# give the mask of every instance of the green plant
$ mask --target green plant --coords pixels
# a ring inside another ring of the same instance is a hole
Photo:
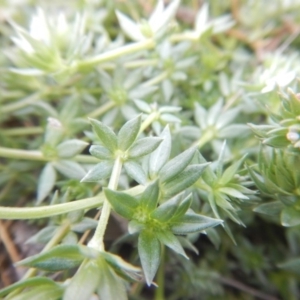
[[[36,230],[26,243],[45,245],[42,251],[14,262],[17,268],[30,268],[11,285],[1,283],[0,297],[7,299],[172,299],[280,299],[296,299],[300,296],[299,283],[300,174],[298,170],[300,155],[300,104],[297,78],[300,69],[294,62],[298,59],[299,3],[279,0],[262,4],[258,1],[211,2],[200,6],[195,2],[173,0],[167,5],[162,2],[104,1],[68,1],[59,7],[46,1],[23,1],[19,11],[8,1],[0,2],[0,43],[4,53],[0,58],[0,206],[0,220],[28,220]],[[1,239],[8,255],[12,255],[7,222],[0,221]],[[109,231],[117,226],[121,232],[115,236]]]

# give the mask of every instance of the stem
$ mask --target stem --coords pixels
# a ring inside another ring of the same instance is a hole
[[[154,85],[162,81],[168,77],[169,73],[170,72],[165,71],[155,77],[147,81],[142,85],[144,86],[148,86],[146,87]]]
[[[88,246],[100,251],[105,251],[104,244],[103,240],[105,231],[107,226],[109,217],[110,215],[111,207],[109,201],[106,199],[104,199],[103,207],[102,210],[98,225],[94,234],[94,235],[88,244]],[[108,186],[109,189],[111,189],[115,190],[117,187],[122,167],[122,161],[120,156],[117,156],[114,165],[110,180]]]
[[[142,123],[140,127],[139,134],[141,134],[153,121],[157,118],[159,113],[155,111],[156,112],[153,112],[149,115],[148,116]]]
[[[5,136],[9,136],[24,135],[39,134],[44,132],[43,128],[41,127],[35,126],[37,127],[25,127],[6,129],[1,131],[0,133]]]
[[[52,159],[43,156],[42,152],[41,151],[33,150],[13,149],[12,148],[0,147],[0,157],[11,158],[40,161],[51,161]],[[72,160],[83,163],[95,163],[99,162],[98,160],[90,155],[78,155],[74,157],[73,156]]]
[[[94,197],[78,200],[71,202],[53,205],[36,207],[6,207],[0,206],[0,219],[36,219],[58,215],[78,210],[95,208],[100,206],[104,199],[104,194],[100,193],[99,195]]]
[[[144,59],[142,60],[138,60],[130,62],[124,63],[124,67],[130,69],[132,68],[136,68],[146,66],[156,66],[158,64],[158,60],[156,59]]]
[[[117,105],[114,102],[110,101],[108,102],[107,102],[103,105],[101,106],[97,109],[87,115],[87,117],[93,118],[98,117],[102,115],[109,110],[115,106]]]
[[[78,66],[79,70],[81,68],[92,67],[98,64],[104,63],[123,56],[129,54],[139,51],[154,48],[155,44],[154,40],[150,39],[147,39],[147,40],[123,46],[117,49],[112,50],[94,57],[78,62]]]
[[[14,111],[25,107],[40,100],[41,96],[41,94],[39,93],[35,93],[25,98],[13,103],[9,104],[6,105],[1,108],[2,113],[9,113]]]
[[[214,130],[207,130],[203,132],[203,134],[200,139],[193,144],[194,145],[198,145],[198,147],[199,149],[205,145],[205,144],[214,139],[215,135],[215,134]]]

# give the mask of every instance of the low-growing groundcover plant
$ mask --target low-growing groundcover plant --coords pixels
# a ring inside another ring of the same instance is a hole
[[[249,0],[215,1],[129,1],[83,0],[64,1],[0,1],[0,40],[2,52],[0,59],[0,269],[0,299],[51,299],[55,300],[178,299],[300,299],[300,91],[297,79],[300,72],[299,56],[300,4],[298,0],[255,1]],[[28,236],[25,245],[33,251],[24,255],[24,243],[18,243],[16,237],[21,227]]]

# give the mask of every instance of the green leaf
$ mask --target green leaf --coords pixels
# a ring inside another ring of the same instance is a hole
[[[165,182],[171,179],[184,170],[188,165],[191,161],[194,155],[197,148],[198,147],[191,147],[174,158],[172,159],[163,166],[159,173],[160,178],[161,182]]]
[[[208,228],[214,227],[221,224],[223,221],[219,219],[216,219],[197,214],[191,211],[186,214],[179,219],[175,219],[177,220],[175,222],[171,224],[171,229],[174,234],[186,234],[200,231],[204,230]]]
[[[117,137],[116,135],[111,128],[98,121],[94,119],[90,119],[90,121],[92,125],[94,130],[98,137],[105,146],[106,147],[107,147],[113,154],[116,149],[117,151]]]
[[[128,225],[128,230],[129,234],[134,234],[142,231],[145,227],[146,226],[145,223],[141,223],[141,222],[135,220],[131,220]]]
[[[158,239],[153,232],[149,231],[145,229],[140,233],[138,241],[138,249],[139,255],[145,276],[146,281],[148,286],[150,286],[154,277],[159,266],[161,253],[161,245]]]
[[[183,256],[187,259],[189,259],[186,254],[181,244],[177,238],[172,232],[168,231],[158,231],[157,233],[156,231],[156,236],[162,244],[166,245],[168,247],[177,253]]]
[[[101,180],[109,178],[112,172],[113,167],[114,163],[113,161],[104,161],[95,165],[81,180],[81,182],[98,182]]]
[[[222,187],[218,189],[219,192],[224,193],[235,198],[242,199],[248,199],[250,198],[246,196],[237,190],[229,187]]]
[[[127,262],[121,258],[121,257],[108,252],[104,252],[100,255],[105,258],[106,262],[112,267],[117,274],[127,280],[141,281],[142,277],[142,271],[140,267],[137,267]]]
[[[134,159],[132,158],[138,158],[149,154],[159,147],[158,146],[162,143],[162,139],[158,137],[145,137],[147,138],[143,138],[139,139],[133,143],[132,147],[128,150],[128,158]]]
[[[91,218],[85,217],[78,223],[74,224],[71,226],[71,230],[76,232],[83,233],[88,230],[96,228],[98,221],[95,220]]]
[[[157,206],[159,193],[158,180],[155,181],[155,182],[147,186],[147,187],[141,196],[140,203],[141,206],[145,208],[148,212],[152,212]]]
[[[284,208],[281,213],[281,224],[286,227],[290,227],[299,225],[300,223],[300,211],[296,210],[294,207],[290,206]]]
[[[27,288],[36,287],[52,287],[50,288],[60,287],[57,283],[50,279],[46,277],[33,277],[35,278],[30,278],[19,281],[5,288],[0,290],[0,297],[2,297],[12,292],[17,289]]]
[[[64,291],[62,287],[58,285],[41,285],[43,286],[38,286],[33,288],[28,291],[29,290],[26,290],[21,293],[20,294],[13,297],[14,300],[29,300],[27,299],[34,300],[46,299],[49,300],[55,300],[60,299]]]
[[[177,194],[186,189],[195,183],[199,178],[205,169],[209,164],[210,163],[203,163],[205,164],[200,164],[192,165],[188,166],[184,171],[180,173],[176,176],[173,179],[162,186],[164,197],[167,198],[172,197],[172,196]]]
[[[164,139],[163,140],[154,152],[151,153],[149,161],[149,174],[151,178],[155,178],[155,177],[163,166],[168,160],[170,155],[171,149],[171,136],[170,131],[168,126],[166,126],[164,130],[162,132],[159,137]]]
[[[72,140],[68,140],[61,143],[56,147],[58,156],[61,158],[70,158],[82,152],[84,149],[84,148],[89,144],[85,142],[80,140],[74,139],[70,139]]]
[[[256,207],[255,207],[253,211],[259,213],[268,215],[273,216],[279,216],[284,206],[280,201],[272,201],[274,202],[264,203],[262,204]]]
[[[226,185],[227,183],[233,179],[234,175],[238,174],[237,173],[237,172],[244,161],[247,155],[244,155],[242,158],[233,164],[225,170],[220,180],[219,179],[219,184],[222,185]]]
[[[296,274],[300,275],[300,258],[294,258],[285,262],[278,264],[278,267],[292,272]]]
[[[104,272],[100,268],[95,261],[88,261],[87,263],[82,265],[80,269],[77,272],[72,278],[65,291],[63,298],[63,300],[75,300],[90,299],[93,294],[97,289],[100,283],[101,279],[101,272]]]
[[[101,276],[100,282],[98,286],[98,294],[100,297],[100,299],[111,300],[128,300],[123,280],[118,276],[117,275],[114,270],[109,264],[102,256],[101,258],[97,263],[101,272],[99,272]]]
[[[26,242],[26,244],[31,243],[40,243],[45,244],[52,238],[59,226],[55,226],[51,225],[53,226],[48,226],[43,228],[38,232],[29,238]]]
[[[21,266],[31,267],[53,272],[73,268],[79,265],[85,258],[93,255],[92,249],[85,249],[88,247],[77,245],[60,245],[46,252],[31,256],[27,258],[16,263],[16,265]]]
[[[55,184],[56,180],[56,173],[54,168],[53,167],[52,163],[47,163],[43,169],[39,178],[37,190],[37,204],[40,204],[49,194],[53,188]]]
[[[80,180],[85,174],[86,172],[80,164],[74,161],[66,160],[60,160],[56,162],[53,162],[54,167],[62,174],[68,177],[68,178],[72,178]]]
[[[92,145],[89,150],[90,154],[95,157],[101,160],[109,160],[113,158],[111,153],[110,150],[103,146],[97,145]]]
[[[143,169],[140,164],[135,161],[133,161],[129,160],[124,163],[124,167],[127,174],[133,179],[140,184],[144,185],[147,181],[147,178],[145,173]]]
[[[136,208],[138,207],[139,203],[137,199],[125,193],[121,192],[119,192],[105,188],[104,191],[105,195],[107,199],[110,203],[115,211],[122,216],[127,219],[132,219],[133,216]]]
[[[138,135],[141,123],[141,117],[139,114],[139,116],[125,123],[120,130],[117,137],[118,141],[118,149],[125,151],[129,149],[136,139]]]

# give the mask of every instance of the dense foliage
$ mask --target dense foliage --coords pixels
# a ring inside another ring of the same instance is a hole
[[[0,69],[0,239],[8,257],[17,269],[28,267],[28,271],[9,284],[1,283],[0,297],[7,299],[62,299],[66,300],[99,299],[171,299],[300,299],[300,97],[297,79],[300,72],[299,58],[300,2],[284,0],[267,1],[249,0],[215,1],[137,1],[82,0],[58,2],[54,1],[4,0],[0,2]],[[43,245],[43,249],[16,262],[10,238],[9,219],[30,223],[35,230],[26,243]],[[0,259],[1,280],[5,271]]]

